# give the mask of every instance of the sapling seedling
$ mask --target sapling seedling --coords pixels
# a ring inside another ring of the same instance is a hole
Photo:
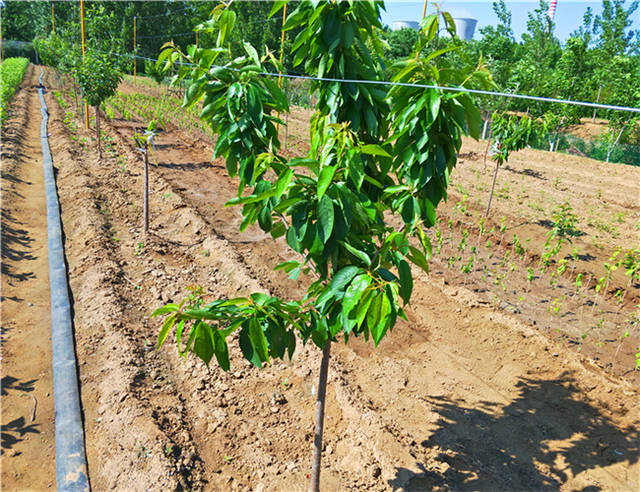
[[[287,113],[289,101],[271,77],[263,75],[283,68],[268,50],[262,57],[249,43],[243,43],[244,56],[231,57],[229,35],[234,29],[236,14],[224,4],[216,5],[211,20],[195,29],[217,33],[215,48],[189,47],[186,55],[170,42],[158,57],[158,66],[182,63],[174,80],[188,80],[184,103],[188,108],[203,99],[201,116],[217,136],[214,157],[224,157],[229,175],[238,177],[238,194],[227,205],[241,205],[241,231],[256,223],[275,238],[285,237],[293,258],[275,267],[291,275],[307,270],[314,277],[303,299],[287,301],[262,293],[210,302],[168,304],[153,313],[165,316],[157,344],[161,346],[174,326],[181,355],[192,351],[208,364],[214,357],[224,371],[230,368],[227,340],[238,341],[244,357],[260,369],[274,358],[293,357],[298,337],[322,350],[318,388],[310,490],[318,491],[328,369],[332,343],[354,337],[372,338],[376,347],[404,313],[414,287],[411,263],[427,272],[432,246],[424,230],[434,226],[437,206],[444,197],[465,132],[478,137],[482,120],[472,99],[467,93],[449,93],[437,89],[415,90],[415,84],[432,84],[446,79],[449,84],[490,86],[486,71],[473,68],[452,70],[441,59],[442,51],[420,56],[435,40],[441,15],[424,18],[412,57],[402,63],[392,88],[354,83],[345,85],[335,81],[342,79],[384,80],[384,71],[378,60],[381,2],[302,2],[288,18],[283,30],[299,30],[294,47],[294,67],[305,61],[305,71],[316,77],[311,88],[319,97],[310,127],[311,143],[307,157],[289,159],[281,154],[276,124],[285,124],[273,115]],[[387,223],[385,213],[401,217],[401,225]],[[447,30],[454,32],[452,16],[443,14]],[[286,2],[275,2],[271,14],[276,14]],[[182,337],[188,340],[183,350]]]
[[[150,121],[144,134],[134,133],[134,138],[137,150],[143,155],[143,172],[144,176],[143,181],[143,230],[146,235],[148,233],[149,225],[149,161],[148,154],[151,150],[154,143],[154,139],[157,134],[157,122],[154,120]]]
[[[545,127],[542,121],[534,119],[527,115],[521,117],[496,112],[492,115],[491,124],[491,128],[495,141],[494,145],[491,151],[491,156],[496,164],[486,210],[485,217],[489,215],[490,208],[499,167],[508,160],[510,153],[522,149],[531,144],[538,139],[540,134],[543,133]]]
[[[100,105],[107,99],[116,93],[118,85],[122,79],[122,75],[120,71],[115,68],[113,63],[107,56],[96,53],[92,50],[89,50],[78,69],[78,81],[82,89],[83,94],[89,104],[95,108],[96,118],[96,131],[98,146],[99,158],[102,159],[102,153],[100,133]]]

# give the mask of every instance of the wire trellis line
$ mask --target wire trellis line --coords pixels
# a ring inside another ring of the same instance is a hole
[[[330,82],[345,83],[411,87],[468,93],[481,95],[485,95],[499,97],[506,97],[543,102],[565,104],[610,110],[631,112],[640,114],[640,108],[636,108],[630,107],[582,101],[578,101],[521,94],[465,88],[466,87],[454,87],[424,84],[398,82],[379,80],[355,79],[341,79],[327,78],[307,75],[281,74],[269,72],[259,72],[260,75],[265,76]],[[157,59],[138,56],[136,54],[136,58],[157,62]],[[240,70],[222,66],[212,65],[211,68],[225,68],[229,70]],[[191,66],[195,66],[194,64],[182,62],[182,65]]]

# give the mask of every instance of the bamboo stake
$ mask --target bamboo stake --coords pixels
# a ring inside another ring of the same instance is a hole
[[[85,26],[84,7],[84,0],[80,0],[81,27],[82,56],[83,64],[85,60],[86,42]],[[89,130],[89,119],[88,104],[85,98],[84,103],[84,110],[85,128]]]
[[[135,59],[136,53],[136,32],[137,28],[136,24],[137,20],[137,16],[134,16],[133,23],[133,52],[134,56],[133,63],[133,69],[134,83],[136,79],[136,57]]]
[[[279,57],[280,64],[282,67],[283,57],[283,51],[285,35],[284,26],[286,21],[287,5],[285,2],[284,6],[281,33],[281,40],[280,59]],[[281,67],[279,67],[278,86],[280,89],[282,85]],[[279,139],[279,123],[277,123],[277,134]],[[277,116],[278,121],[281,115],[278,111]]]

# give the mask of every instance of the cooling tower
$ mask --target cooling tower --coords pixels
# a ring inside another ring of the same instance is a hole
[[[392,30],[398,30],[408,28],[415,29],[415,30],[419,29],[419,22],[413,21],[393,21],[392,24]]]
[[[473,37],[474,33],[477,23],[477,19],[469,18],[454,18],[453,20],[455,24],[458,37],[465,40],[470,41]]]

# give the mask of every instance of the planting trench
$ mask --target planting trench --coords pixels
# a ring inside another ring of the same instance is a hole
[[[286,296],[298,296],[304,284],[286,280],[270,269],[287,255],[285,245],[265,239],[256,229],[240,236],[237,231],[238,211],[219,208],[237,189],[218,162],[209,165],[210,147],[173,128],[158,137],[158,167],[151,166],[151,231],[146,237],[141,232],[142,160],[134,153],[130,138],[136,123],[115,120],[106,125],[111,144],[101,163],[92,147],[78,145],[76,136],[91,139],[87,132],[70,133],[63,123],[63,113],[49,92],[51,145],[58,179],[74,313],[90,476],[94,490],[223,489],[304,490],[310,463],[315,385],[320,351],[301,346],[291,362],[277,362],[259,372],[244,362],[235,343],[232,348],[232,370],[228,374],[193,359],[182,361],[171,343],[155,351],[158,322],[147,315],[164,302],[182,299],[187,285],[203,285],[208,299],[260,291]],[[631,383],[605,375],[602,370],[515,317],[492,307],[470,289],[446,284],[442,273],[417,280],[408,323],[402,321],[377,350],[357,339],[346,346],[336,344],[330,368],[322,484],[325,489],[421,490],[480,489],[637,489],[640,482],[638,456],[638,390]],[[45,85],[56,84],[50,72]]]

